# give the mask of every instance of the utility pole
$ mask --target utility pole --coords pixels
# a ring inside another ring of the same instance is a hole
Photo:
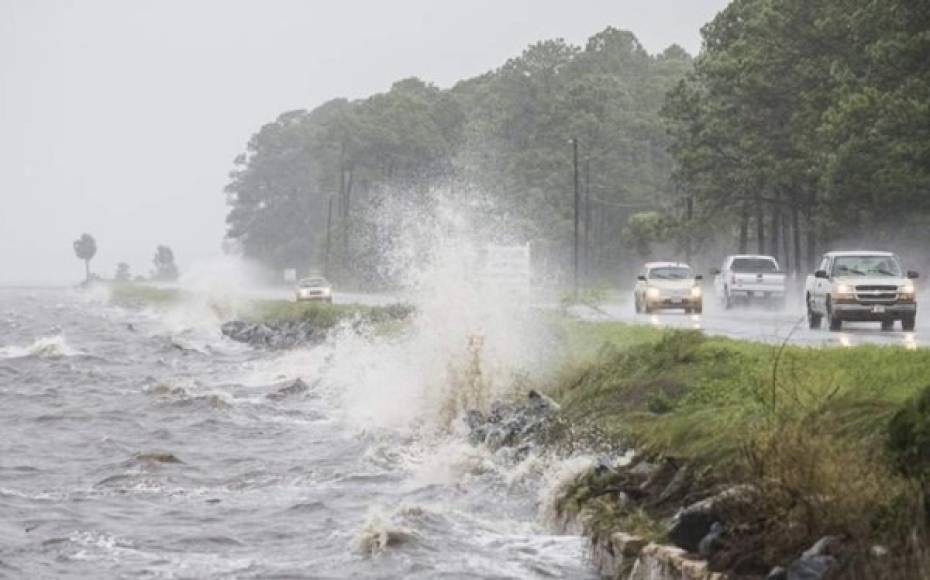
[[[688,195],[686,199],[686,221],[687,225],[686,234],[686,246],[685,250],[686,254],[686,260],[689,264],[691,261],[692,248],[693,218],[693,213],[694,201],[692,196]]]
[[[328,201],[327,221],[326,226],[325,251],[324,271],[324,275],[330,277],[331,237],[332,212],[333,208],[333,196],[330,194]]]
[[[584,221],[584,277],[587,284],[591,284],[591,263],[592,259],[591,236],[590,232],[591,227],[590,178],[590,158],[586,156],[584,168],[584,210],[585,214]]]
[[[580,199],[578,161],[578,139],[573,137],[571,140],[573,147],[573,174],[574,196],[574,241],[573,264],[574,271],[573,276],[574,295],[578,297],[579,283],[579,221]]]

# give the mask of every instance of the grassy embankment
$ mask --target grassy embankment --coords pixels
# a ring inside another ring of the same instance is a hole
[[[239,319],[255,323],[308,322],[318,329],[328,330],[346,320],[359,320],[370,324],[380,332],[390,332],[400,327],[413,311],[413,307],[405,304],[394,304],[383,306],[371,306],[359,304],[330,304],[318,302],[296,302],[288,300],[251,299],[232,303],[221,299],[207,304],[221,320]],[[195,296],[180,289],[159,287],[134,283],[112,284],[110,300],[113,304],[132,307],[165,307],[181,303],[185,300],[194,300]]]
[[[908,577],[903,571],[922,559],[926,543],[925,486],[930,462],[930,351],[886,347],[824,348],[784,347],[706,336],[696,331],[664,330],[646,326],[570,321],[560,325],[569,362],[550,390],[571,422],[592,427],[612,438],[629,443],[643,456],[687,465],[694,479],[689,497],[698,498],[731,484],[749,484],[758,490],[758,500],[749,513],[734,516],[732,541],[765,563],[783,563],[826,534],[835,534],[867,552],[872,543],[890,546],[893,555],[877,568],[870,568],[867,576]],[[660,523],[681,505],[620,505],[609,492],[614,482],[589,474],[568,490],[559,507],[566,512],[587,512],[591,535],[617,530],[638,532],[661,541],[665,527]]]
[[[248,321],[269,323],[291,321],[307,321],[317,328],[330,329],[344,321],[355,319],[371,325],[380,332],[390,332],[398,330],[411,315],[415,309],[410,305],[400,303],[381,306],[374,306],[358,304],[331,304],[315,302],[293,302],[285,300],[257,300],[251,302],[243,311],[243,319]]]
[[[131,307],[156,306],[164,306],[179,302],[184,298],[184,294],[180,289],[170,288],[164,288],[142,284],[128,282],[122,283],[109,283],[110,295],[110,302],[117,305]]]

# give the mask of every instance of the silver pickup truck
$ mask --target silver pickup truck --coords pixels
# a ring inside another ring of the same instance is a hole
[[[713,269],[715,293],[719,302],[728,310],[738,301],[763,301],[779,309],[784,305],[786,292],[786,278],[775,257],[763,255],[730,255],[725,259],[720,269]]]
[[[916,272],[903,270],[897,256],[888,252],[864,251],[849,251],[845,252],[829,252],[823,255],[818,268],[806,281],[806,293],[807,314],[810,328],[819,328],[824,317],[831,331],[841,330],[843,321],[880,321],[882,330],[892,330],[895,321],[900,320],[903,331],[914,331],[917,309],[914,280],[919,276]]]

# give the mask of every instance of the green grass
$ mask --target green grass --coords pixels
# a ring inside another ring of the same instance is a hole
[[[701,473],[708,489],[718,484],[749,483],[761,490],[765,498],[754,517],[763,517],[766,559],[776,562],[828,533],[840,534],[854,542],[883,541],[901,546],[912,531],[925,525],[919,510],[922,481],[903,473],[889,446],[889,422],[902,409],[909,408],[908,425],[916,424],[916,444],[930,446],[930,427],[923,427],[911,401],[930,384],[930,350],[875,346],[832,348],[784,347],[706,336],[698,331],[665,330],[651,327],[561,320],[557,326],[567,353],[565,368],[549,389],[571,422],[592,428],[635,447],[640,454],[651,458],[672,457]],[[930,462],[926,447],[915,451],[905,437],[904,453]],[[622,529],[624,515],[608,516]]]
[[[182,290],[171,288],[159,288],[154,286],[129,282],[115,282],[110,285],[111,290],[110,301],[115,304],[125,306],[165,305],[179,302],[183,297]]]
[[[712,462],[734,460],[744,433],[757,430],[761,424],[818,417],[820,421],[832,420],[839,436],[880,437],[892,412],[930,382],[930,350],[911,351],[896,347],[814,348],[772,345],[705,336],[697,331],[662,330],[651,327],[616,323],[567,322],[561,330],[572,369],[551,390],[578,421],[596,421],[610,431],[628,437],[649,451]]]
[[[388,333],[400,330],[414,311],[412,306],[405,304],[394,304],[382,306],[372,306],[357,304],[331,304],[319,302],[296,302],[288,300],[249,300],[239,303],[231,303],[227,300],[220,300],[209,305],[219,318],[225,320],[238,318],[253,322],[271,323],[289,321],[306,321],[323,330],[328,330],[347,320],[371,324],[380,333]],[[161,288],[149,285],[128,282],[111,284],[111,302],[120,306],[140,307],[147,306],[162,307],[176,304],[192,296],[179,289]]]
[[[402,325],[412,314],[414,310],[412,306],[405,304],[394,304],[383,306],[373,306],[354,304],[332,304],[316,302],[294,302],[283,300],[257,300],[244,309],[245,319],[254,322],[308,321],[318,328],[329,329],[346,320],[359,320],[373,325],[383,331],[390,331]]]

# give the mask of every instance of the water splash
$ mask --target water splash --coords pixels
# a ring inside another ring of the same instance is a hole
[[[515,239],[505,231],[487,232],[476,226],[476,217],[467,203],[439,192],[431,204],[412,208],[401,195],[396,202],[382,203],[371,225],[380,244],[382,274],[398,281],[417,309],[410,328],[399,337],[383,338],[343,334],[333,344],[328,376],[342,385],[343,405],[349,419],[365,427],[410,428],[448,430],[455,418],[467,408],[481,408],[510,391],[521,379],[544,370],[548,343],[541,323],[529,305],[533,299],[482,275],[480,254],[486,242]]]
[[[567,458],[551,463],[544,476],[538,496],[539,516],[544,523],[557,529],[564,529],[567,523],[559,507],[560,502],[566,495],[568,489],[581,475],[591,470],[596,464],[596,459],[592,456],[582,455]]]
[[[383,553],[392,547],[404,544],[408,544],[419,540],[420,534],[409,522],[411,518],[422,515],[422,508],[414,506],[404,505],[390,513],[386,513],[380,508],[372,509],[356,535],[353,542],[355,550],[364,555],[373,556]]]
[[[36,340],[30,345],[25,347],[17,346],[0,347],[0,359],[9,359],[31,357],[47,359],[53,359],[66,357],[81,356],[86,354],[70,346],[67,342],[63,334],[57,334],[52,336],[42,337]]]

